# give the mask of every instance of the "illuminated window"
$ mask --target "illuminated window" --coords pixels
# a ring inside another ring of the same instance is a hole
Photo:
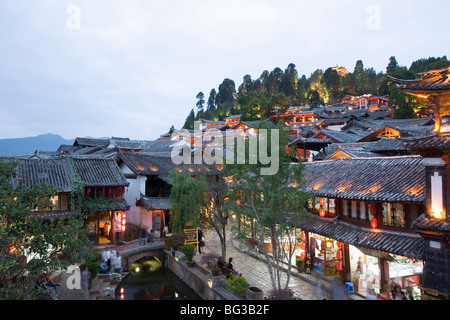
[[[406,226],[405,217],[404,205],[399,203],[383,203],[383,223],[384,225],[400,227],[404,227]]]

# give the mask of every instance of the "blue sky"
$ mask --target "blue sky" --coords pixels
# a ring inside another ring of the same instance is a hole
[[[444,0],[415,1],[317,0],[313,1],[293,0],[174,0],[170,1],[116,0],[0,0],[0,110],[2,127],[0,138],[26,137],[46,133],[59,134],[67,139],[82,136],[104,137],[119,136],[134,139],[155,139],[173,125],[177,128],[181,127],[191,108],[195,107],[197,93],[202,90],[208,98],[210,90],[218,87],[224,78],[231,78],[238,87],[246,73],[257,79],[264,70],[285,69],[289,63],[294,63],[300,75],[309,75],[318,68],[323,69],[339,64],[352,71],[357,60],[362,60],[366,68],[373,67],[377,71],[385,71],[390,56],[395,56],[400,64],[409,67],[412,62],[420,58],[449,55],[450,3]]]

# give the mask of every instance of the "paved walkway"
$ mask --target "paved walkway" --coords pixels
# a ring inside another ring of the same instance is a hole
[[[290,279],[289,286],[294,292],[296,298],[304,300],[319,300],[326,299],[330,300],[334,298],[339,300],[346,299],[364,299],[361,297],[353,294],[348,296],[342,286],[332,280],[311,274],[299,274],[293,266]],[[257,286],[264,290],[265,294],[272,289],[271,279],[266,264],[259,259],[257,253],[246,246],[240,245],[238,240],[228,237],[227,244],[227,258],[233,257],[233,267],[242,274],[251,286]],[[206,241],[205,252],[210,252],[221,253],[220,241],[214,230],[206,230],[204,234]],[[284,271],[284,276],[283,280],[287,279]],[[318,289],[319,282],[322,290]],[[200,257],[197,254],[196,258]]]

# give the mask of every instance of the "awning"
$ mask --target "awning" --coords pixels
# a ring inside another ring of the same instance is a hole
[[[424,246],[424,240],[420,235],[415,233],[397,232],[368,228],[357,226],[347,222],[342,221],[338,218],[331,219],[327,218],[321,218],[316,216],[304,217],[299,227],[305,231],[311,232],[342,242],[361,248],[368,249],[374,251],[402,256],[419,260],[423,260]]]

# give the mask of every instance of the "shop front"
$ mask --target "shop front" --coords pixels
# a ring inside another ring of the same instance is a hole
[[[422,261],[392,254],[377,251],[351,245],[349,245],[350,260],[351,282],[354,284],[355,292],[363,296],[370,294],[378,295],[383,292],[392,291],[394,286],[397,285],[405,292],[412,292],[414,299],[420,299],[420,291],[419,286],[422,281],[423,265]]]
[[[115,242],[119,240],[123,240],[123,235],[125,231],[126,227],[126,213],[123,211],[108,211],[106,212],[97,212],[88,218],[86,222],[88,227],[90,239],[96,244],[117,243]]]
[[[340,272],[342,269],[342,263],[343,255],[342,244],[338,241],[317,234],[311,233],[309,235],[309,252],[311,253],[312,265],[312,269],[317,272],[326,276],[339,276]]]

